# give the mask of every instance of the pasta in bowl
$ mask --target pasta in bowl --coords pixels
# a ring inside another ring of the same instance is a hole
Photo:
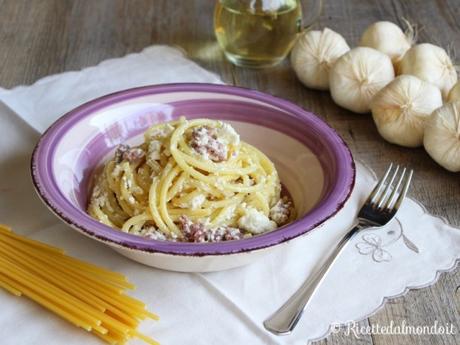
[[[353,159],[346,145],[336,132],[315,115],[287,101],[257,91],[221,85],[201,84],[167,84],[130,89],[96,99],[69,112],[53,124],[39,140],[32,157],[31,168],[33,183],[40,197],[57,216],[72,228],[93,239],[104,243],[123,255],[144,264],[169,270],[195,272],[222,270],[247,264],[319,226],[335,215],[348,199],[354,185],[355,173]]]
[[[196,119],[189,121],[182,117],[178,120],[154,125],[145,132],[143,144],[133,147],[121,143],[96,178],[87,212],[102,223],[125,232],[153,239],[192,242],[215,242],[242,239],[273,230],[295,218],[295,210],[288,195],[281,195],[282,188],[275,166],[267,156],[253,146],[240,140],[240,136],[231,125],[221,121],[209,119]]]

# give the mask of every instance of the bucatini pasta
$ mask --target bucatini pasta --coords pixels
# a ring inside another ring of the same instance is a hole
[[[92,333],[111,344],[124,344],[131,338],[136,337],[150,344],[159,344],[136,330],[140,321],[149,318],[157,320],[158,316],[146,310],[145,304],[124,294],[126,289],[133,289],[134,285],[127,281],[126,277],[121,274],[104,269],[68,256],[60,249],[13,233],[10,228],[0,224],[0,287],[17,296],[23,295],[31,299],[75,325]]]
[[[261,151],[242,141],[230,124],[208,119],[187,120],[183,117],[176,121],[159,124],[148,129],[144,135],[144,142],[138,146],[119,145],[115,154],[105,165],[103,171],[96,177],[88,208],[89,214],[100,222],[126,232],[155,239],[194,242],[212,242],[239,239],[274,229],[289,222],[296,216],[291,200],[286,196],[281,196],[281,186],[275,166]]]

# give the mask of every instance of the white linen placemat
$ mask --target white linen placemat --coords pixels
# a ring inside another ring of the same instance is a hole
[[[164,344],[301,344],[327,336],[331,324],[359,320],[370,315],[383,305],[385,298],[403,294],[407,289],[426,286],[435,282],[438,272],[453,268],[460,257],[460,230],[427,213],[415,200],[406,200],[398,216],[399,221],[380,231],[371,230],[356,237],[335,264],[293,334],[285,337],[277,337],[263,330],[262,321],[293,293],[306,277],[316,269],[324,256],[346,230],[375,180],[374,173],[358,162],[356,188],[345,208],[325,225],[309,234],[277,249],[273,254],[249,266],[222,272],[203,274],[186,274],[158,270],[128,260],[102,244],[80,235],[62,223],[43,206],[34,192],[29,176],[29,161],[31,152],[39,134],[63,113],[88,100],[107,93],[130,87],[169,82],[204,82],[221,83],[220,79],[185,58],[180,50],[163,46],[148,47],[140,53],[106,61],[97,66],[45,78],[30,86],[22,86],[9,90],[0,90],[0,172],[0,223],[10,224],[15,231],[64,248],[69,254],[126,274],[139,287],[132,294],[145,301],[152,310],[160,315],[161,321],[144,323],[141,330]],[[25,298],[18,298],[0,290],[0,336],[4,344],[101,344],[98,339],[67,323]]]

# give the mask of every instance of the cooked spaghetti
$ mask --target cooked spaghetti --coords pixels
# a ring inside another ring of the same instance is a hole
[[[125,232],[156,239],[195,242],[212,242],[239,239],[272,230],[289,222],[294,216],[293,204],[287,196],[281,197],[281,185],[274,164],[258,149],[242,141],[230,124],[208,119],[187,120],[183,117],[176,121],[155,125],[146,131],[142,145],[132,147],[120,145],[112,158],[105,165],[102,172],[96,177],[88,208],[89,214],[100,222]]]
[[[128,282],[125,276],[76,259],[65,255],[61,249],[15,234],[7,227],[0,224],[0,287],[17,296],[24,295],[71,323],[92,333],[111,344],[124,344],[131,338],[139,338],[150,345],[159,343],[138,332],[137,327],[141,321],[147,318],[158,319],[156,315],[147,311],[144,303],[124,294],[125,289],[131,289],[135,286]]]

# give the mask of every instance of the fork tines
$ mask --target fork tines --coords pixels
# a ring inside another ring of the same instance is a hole
[[[395,211],[399,209],[406,195],[410,185],[413,173],[412,169],[409,170],[404,167],[401,168],[398,164],[393,170],[393,163],[391,163],[384,175],[373,190],[366,202],[372,207],[384,210]],[[396,184],[393,183],[397,180]]]

